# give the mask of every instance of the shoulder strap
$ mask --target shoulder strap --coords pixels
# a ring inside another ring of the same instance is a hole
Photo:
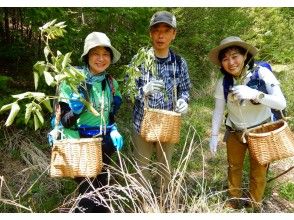
[[[176,62],[181,72],[181,70],[182,60],[180,56],[176,54],[175,55]]]
[[[108,82],[113,96],[115,95],[115,88],[113,84],[113,77],[111,75],[107,74],[106,77]]]
[[[230,89],[233,85],[233,77],[229,74],[225,74],[223,80],[223,89],[225,101],[227,102],[227,97]]]

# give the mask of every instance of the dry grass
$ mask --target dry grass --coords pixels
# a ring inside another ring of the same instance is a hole
[[[80,199],[86,197],[107,206],[111,212],[132,213],[140,213],[144,212],[153,213],[159,213],[166,212],[170,213],[183,212],[195,213],[210,212],[220,212],[224,211],[224,201],[221,201],[226,191],[218,192],[210,192],[206,187],[205,170],[201,171],[202,175],[192,177],[188,171],[188,165],[195,151],[203,151],[202,147],[202,143],[198,144],[195,140],[197,133],[193,127],[190,126],[180,159],[176,167],[173,172],[172,179],[169,184],[167,190],[163,191],[157,188],[156,181],[149,182],[144,177],[141,171],[136,163],[130,155],[126,156],[118,152],[118,164],[106,167],[109,175],[108,184],[102,188],[94,189],[93,187],[93,192],[78,196],[75,200],[73,198],[65,203],[63,207],[70,205],[67,211],[71,212],[75,209]],[[150,168],[153,177],[158,179],[159,174],[156,169]],[[159,164],[153,163],[155,167]],[[203,161],[204,164],[204,156]]]
[[[192,213],[196,212],[200,213],[205,212],[220,212],[224,211],[223,205],[224,203],[223,199],[225,191],[217,192],[208,192],[205,176],[204,165],[202,169],[196,172],[201,175],[191,175],[188,170],[189,163],[193,160],[192,156],[196,153],[203,153],[203,149],[202,142],[199,143],[199,138],[195,129],[190,126],[180,158],[173,172],[172,179],[166,191],[158,190],[155,181],[149,182],[144,177],[136,162],[132,159],[132,155],[117,154],[118,162],[113,165],[106,167],[109,174],[108,184],[101,188],[95,189],[90,193],[82,195],[77,195],[77,189],[62,201],[58,208],[50,211],[55,212],[73,212],[79,201],[82,197],[87,197],[102,203],[109,208],[111,212],[120,212],[135,213],[146,212],[150,213],[169,212],[188,212]],[[0,192],[4,190],[9,192],[4,195],[0,193],[0,203],[8,205],[14,206],[17,212],[37,212],[31,207],[27,207],[19,202],[23,198],[29,193],[33,187],[45,178],[49,180],[48,175],[48,171],[49,159],[28,139],[24,138],[22,134],[10,134],[5,144],[10,147],[20,147],[22,154],[22,158],[28,168],[21,170],[23,175],[30,170],[38,170],[39,174],[33,181],[29,182],[24,181],[17,193],[10,191],[8,186],[2,176],[1,181]],[[51,179],[46,187],[53,188],[58,187],[58,179]],[[156,169],[150,167],[153,177],[157,178],[159,174]],[[202,163],[204,163],[204,157],[202,154]],[[154,162],[153,165],[159,165]]]
[[[157,186],[158,175],[160,175],[154,167],[159,166],[154,162],[150,169],[153,178],[151,182],[147,181],[132,156],[129,152],[125,155],[121,153],[117,154],[117,162],[113,161],[113,165],[107,167],[107,171],[109,175],[108,184],[104,187],[95,189],[90,193],[82,195],[78,195],[78,188],[70,192],[56,200],[56,208],[49,210],[40,210],[36,203],[41,202],[49,198],[37,198],[32,189],[40,186],[45,187],[49,195],[58,194],[60,189],[64,188],[60,179],[56,179],[50,178],[48,174],[49,160],[49,156],[45,154],[40,150],[21,132],[17,132],[7,133],[4,144],[10,148],[18,148],[22,150],[21,157],[24,163],[19,172],[9,176],[1,176],[0,191],[0,209],[3,204],[12,208],[4,208],[4,211],[13,212],[73,212],[81,198],[86,197],[98,202],[102,202],[111,212],[130,213],[191,213],[230,212],[234,211],[224,207],[227,197],[225,187],[219,184],[225,179],[223,170],[220,173],[220,167],[226,167],[223,163],[223,157],[224,149],[219,151],[219,156],[212,160],[207,154],[207,140],[201,140],[195,129],[190,126],[183,145],[180,151],[181,155],[177,155],[178,161],[173,166],[172,179],[165,192],[160,191]],[[13,186],[6,184],[17,180],[17,186]],[[36,206],[32,205],[25,200],[35,201]],[[247,210],[244,209],[237,212],[244,212]],[[197,163],[197,167],[192,163]]]

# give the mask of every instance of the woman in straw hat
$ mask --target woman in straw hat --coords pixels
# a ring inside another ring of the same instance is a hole
[[[248,145],[242,136],[244,130],[264,123],[272,120],[271,108],[281,110],[286,107],[286,100],[280,88],[278,80],[270,70],[261,66],[256,67],[253,58],[258,52],[257,48],[245,42],[238,37],[231,36],[222,40],[219,45],[211,50],[208,56],[210,61],[214,64],[218,66],[223,74],[223,76],[217,83],[215,93],[215,108],[213,113],[211,137],[209,145],[212,153],[216,155],[217,149],[219,132],[223,118],[225,107],[227,107],[227,116],[225,120],[226,130],[224,141],[226,142],[228,167],[228,191],[230,199],[227,205],[233,208],[238,208],[241,203],[239,203],[242,193],[242,178],[243,164]],[[245,204],[255,207],[260,207],[262,200],[266,184],[267,165],[260,165],[254,158],[250,156],[250,167],[249,202]],[[251,88],[250,85],[257,70],[258,76],[260,80],[264,82],[264,88]]]
[[[109,164],[111,155],[117,150],[118,151],[123,147],[123,140],[114,121],[114,116],[121,104],[122,100],[117,81],[108,74],[107,69],[110,65],[116,63],[120,58],[120,54],[111,44],[110,40],[104,33],[98,32],[93,32],[86,37],[84,45],[84,51],[81,57],[84,62],[84,66],[77,68],[86,76],[86,82],[78,88],[79,94],[75,93],[68,84],[62,83],[60,90],[60,95],[61,99],[58,104],[61,114],[60,126],[62,130],[62,134],[63,138],[90,138],[96,136],[102,137],[102,154],[103,164]],[[103,169],[101,173],[95,178],[86,179],[82,177],[76,178],[77,182],[80,183],[79,188],[79,193],[82,194],[78,205],[75,209],[75,212],[109,212],[107,205],[92,192],[96,189],[106,185],[108,177],[107,172]],[[95,109],[99,113],[98,117],[86,108],[83,102],[81,102],[81,98],[85,99],[90,102]],[[104,195],[100,189],[99,194]]]

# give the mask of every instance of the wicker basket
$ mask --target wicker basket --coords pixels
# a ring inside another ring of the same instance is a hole
[[[289,157],[294,156],[294,136],[291,131],[286,121],[282,120],[277,121],[268,123],[258,126],[254,128],[248,129],[247,133],[249,149],[251,155],[262,165],[264,165],[274,161]]]
[[[179,140],[180,136],[181,118],[181,114],[176,112],[159,109],[145,108],[144,109],[144,114],[141,126],[141,132],[140,132],[143,139],[144,139],[148,142],[152,142],[159,141],[163,143],[177,143]]]
[[[51,154],[50,175],[52,177],[72,177],[70,178],[79,177],[95,177],[101,172],[102,168],[102,155],[101,138],[82,138],[80,139],[67,139],[56,141],[53,146]]]

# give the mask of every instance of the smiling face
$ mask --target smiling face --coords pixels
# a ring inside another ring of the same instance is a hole
[[[242,72],[246,58],[246,55],[241,52],[238,48],[233,47],[227,49],[221,54],[220,59],[223,69],[227,72],[235,77],[238,77]]]
[[[170,44],[173,39],[174,41],[176,34],[176,30],[174,29],[170,26],[164,23],[160,23],[151,27],[150,31],[150,35],[152,42],[153,47],[155,51],[155,54],[159,57],[165,57],[168,55],[169,47]]]
[[[111,62],[111,52],[104,47],[99,46],[94,48],[93,48],[89,51],[88,56],[88,60],[89,68],[92,74],[97,75],[95,74],[99,74],[106,70],[109,66]]]

